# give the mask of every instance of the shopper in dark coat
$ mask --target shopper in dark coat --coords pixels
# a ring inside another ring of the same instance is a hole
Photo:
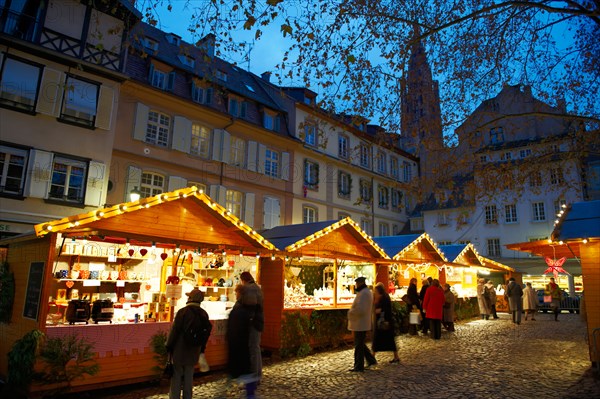
[[[420,310],[422,318],[421,327],[422,325],[422,332],[425,336],[428,332],[429,328],[429,322],[427,318],[426,317],[423,306],[424,301],[426,293],[429,287],[429,280],[427,279],[423,279],[422,284],[422,286],[419,294],[419,298],[421,303]]]
[[[227,322],[226,338],[228,349],[228,360],[227,367],[230,378],[237,379],[245,385],[247,398],[254,398],[257,384],[257,378],[251,366],[251,349],[249,343],[250,331],[252,327],[252,319],[253,313],[251,308],[241,302],[243,296],[244,286],[238,285],[235,290],[237,300],[230,312]]]
[[[392,308],[390,296],[385,289],[383,283],[379,282],[375,287],[374,294],[374,313],[375,325],[372,346],[373,355],[375,356],[376,352],[387,351],[392,351],[394,356],[390,363],[399,363],[399,357],[395,341],[394,324],[392,314]],[[383,324],[380,320],[387,322],[387,328],[384,328]]]
[[[412,310],[412,306],[416,306],[419,309],[421,309],[421,305],[419,295],[417,291],[417,279],[413,277],[410,281],[409,286],[407,292],[407,296],[409,308],[408,311]]]
[[[169,399],[179,399],[183,389],[183,399],[191,399],[192,395],[194,368],[199,359],[200,353],[204,353],[206,346],[212,327],[207,312],[199,306],[204,298],[204,294],[195,287],[193,290],[186,294],[188,298],[187,304],[177,312],[166,342],[166,346],[168,354],[172,361],[174,368],[174,372],[171,378]],[[185,342],[184,333],[191,325],[195,324],[197,319],[201,320],[204,332],[197,346]]]

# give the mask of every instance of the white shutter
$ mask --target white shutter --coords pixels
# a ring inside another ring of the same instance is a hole
[[[259,143],[258,148],[258,160],[256,172],[265,174],[266,149],[268,148],[264,145]]]
[[[213,201],[217,202],[218,203],[225,208],[226,204],[226,187],[225,187],[221,185],[210,185],[209,190],[209,195]]]
[[[28,181],[25,190],[25,197],[48,198],[49,188],[52,175],[54,153],[38,150],[31,150],[28,165]]]
[[[281,178],[282,180],[289,181],[291,168],[290,167],[290,157],[288,152],[282,152],[281,157]]]
[[[230,147],[231,149],[230,134],[225,130],[223,130],[222,139],[222,148],[221,161],[228,164],[230,160]]]
[[[176,176],[169,176],[168,187],[168,191],[170,192],[179,189],[187,187],[187,180],[184,178]]]
[[[246,193],[245,195],[244,214],[244,222],[248,225],[252,227],[254,226],[255,219],[254,210],[255,198],[255,194],[253,193]]]
[[[257,150],[258,146],[257,142],[253,141],[249,141],[248,144],[248,161],[247,166],[248,170],[253,171],[257,171]]]
[[[104,190],[106,164],[94,161],[90,161],[89,166],[84,205],[89,206],[93,206],[98,207],[105,203]]]
[[[225,186],[218,185],[218,202],[221,206],[226,207],[227,195],[227,190]]]
[[[269,197],[265,197],[264,202],[263,214],[264,218],[264,228],[267,229],[273,228],[279,226],[280,222],[280,204],[278,199]]]
[[[129,193],[134,189],[140,190],[141,186],[142,169],[133,166],[129,166],[127,173],[126,188],[124,197],[124,202],[129,202]]]
[[[217,161],[222,161],[223,148],[222,148],[224,129],[214,129],[212,137],[212,160]]]
[[[190,152],[192,125],[191,120],[180,116],[175,116],[174,119],[172,148],[181,152],[188,153]]]
[[[114,104],[114,90],[106,85],[102,85],[100,89],[97,107],[97,112],[95,122],[95,127],[106,130],[110,130],[112,118],[112,112]]]
[[[133,138],[141,141],[145,141],[148,119],[149,107],[141,103],[138,103],[136,108],[135,123],[133,130]]]
[[[65,75],[60,71],[51,68],[45,67],[43,71],[42,78],[37,100],[36,111],[37,112],[55,117],[58,117],[61,106],[63,91],[64,93],[63,86],[65,79]]]

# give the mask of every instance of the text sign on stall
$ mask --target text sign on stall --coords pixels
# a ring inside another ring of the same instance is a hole
[[[45,262],[31,262],[30,267],[23,313],[23,317],[36,320],[38,319],[41,291],[42,287]]]

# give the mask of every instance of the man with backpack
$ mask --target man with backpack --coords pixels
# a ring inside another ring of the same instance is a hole
[[[200,354],[204,352],[212,327],[207,312],[199,306],[204,298],[203,292],[195,288],[187,294],[188,298],[186,306],[179,310],[176,315],[167,339],[166,346],[169,357],[173,365],[173,376],[171,377],[169,399],[180,399],[183,389],[183,399],[192,399],[194,368],[198,362]]]

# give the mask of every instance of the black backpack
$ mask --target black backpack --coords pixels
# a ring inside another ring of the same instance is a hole
[[[212,326],[205,311],[199,308],[189,308],[184,318],[184,324],[183,339],[185,344],[193,347],[204,346],[211,332]]]

